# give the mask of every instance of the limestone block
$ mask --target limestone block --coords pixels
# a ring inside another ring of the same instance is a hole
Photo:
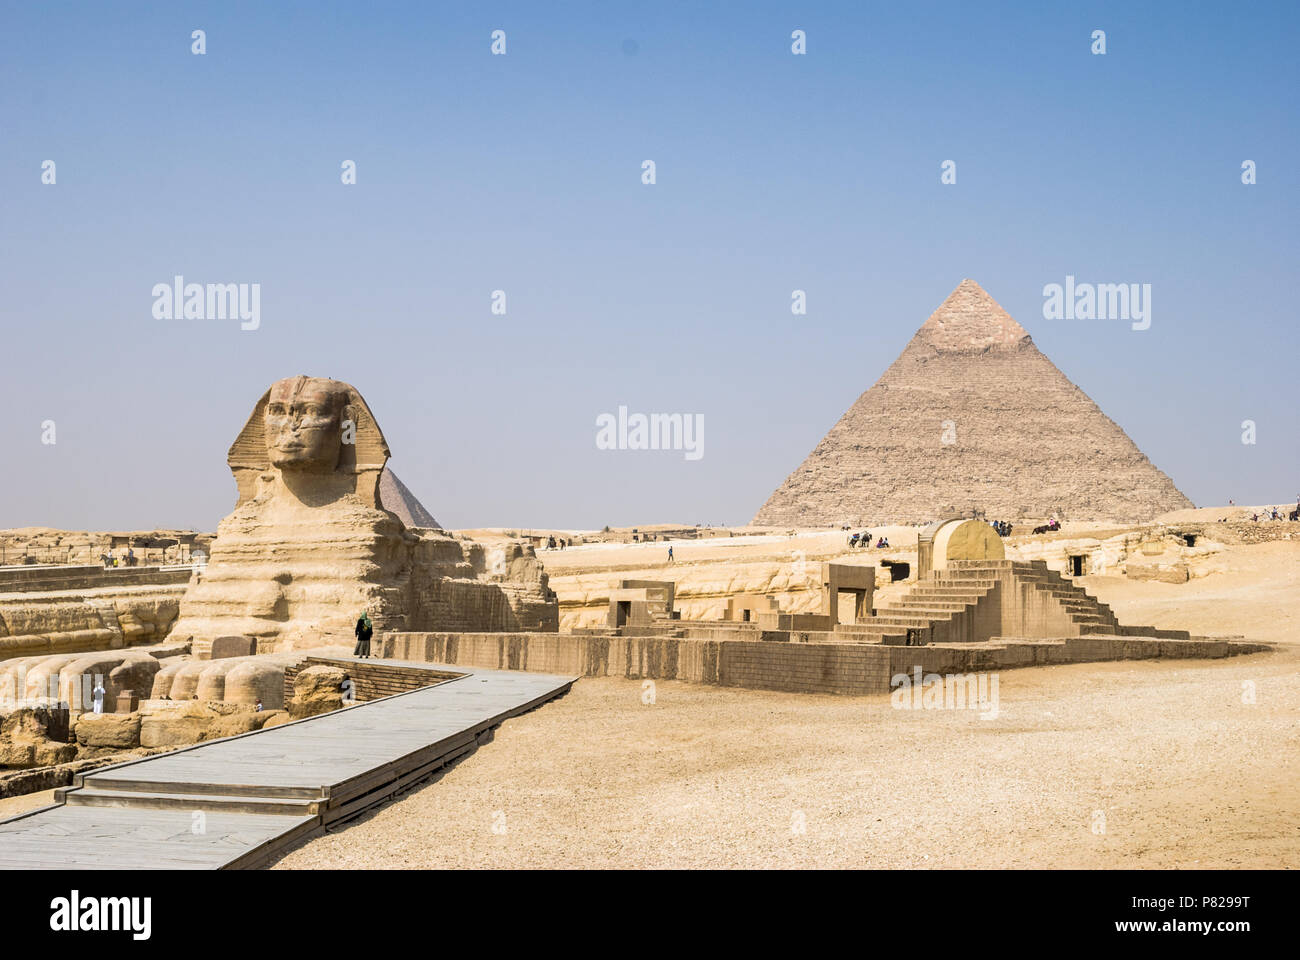
[[[225,677],[225,698],[227,702],[255,705],[257,700],[261,700],[265,711],[280,710],[284,705],[284,666],[278,663],[256,659],[242,660]]]
[[[141,747],[176,746],[197,743],[202,739],[211,721],[199,717],[151,715],[142,718],[140,734]]]
[[[67,742],[68,714],[55,701],[43,700],[13,708],[0,716],[0,766],[19,767],[31,767],[68,762],[76,757],[76,744]]]
[[[129,750],[140,746],[141,718],[138,713],[124,714],[102,714],[84,713],[78,719],[75,726],[75,733],[78,745],[87,748],[122,750]]]
[[[329,666],[319,665],[306,668],[298,673],[294,681],[294,695],[288,709],[294,719],[309,717],[339,709],[343,706],[342,686],[348,675],[344,670]]]
[[[247,708],[193,701],[150,701],[141,706],[140,746],[145,747],[164,747],[196,743],[206,738],[209,730],[215,722],[238,712],[251,713]]]
[[[207,740],[213,740],[250,732],[261,728],[263,721],[262,715],[251,711],[246,711],[215,718],[208,726],[202,739]]]
[[[248,636],[239,635],[218,637],[213,641],[210,654],[210,660],[223,659],[233,657],[244,657],[256,654],[256,638]]]

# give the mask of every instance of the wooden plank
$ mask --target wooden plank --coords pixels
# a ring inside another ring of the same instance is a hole
[[[437,675],[435,684],[284,725],[110,766],[78,777],[75,786],[122,793],[125,806],[52,805],[0,821],[0,868],[246,868],[266,865],[291,845],[382,802],[474,750],[485,733],[503,721],[568,691],[577,678],[420,664],[420,674]],[[206,833],[191,833],[191,810],[131,807],[132,794],[141,805],[155,795],[194,795],[197,804],[212,794],[289,799],[322,798],[318,815],[302,817],[276,813],[205,811]],[[403,661],[374,661],[375,665],[404,669]]]

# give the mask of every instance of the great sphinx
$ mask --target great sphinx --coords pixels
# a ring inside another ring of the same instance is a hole
[[[192,640],[195,655],[209,656],[213,638],[232,634],[254,637],[258,653],[349,642],[360,611],[368,611],[378,634],[385,630],[557,630],[558,604],[530,544],[513,543],[490,552],[483,545],[435,530],[409,530],[382,502],[379,483],[390,449],[366,402],[352,385],[335,380],[300,376],[277,381],[263,395],[229,451],[227,461],[239,490],[237,506],[220,524],[206,566],[196,570],[170,638]]]

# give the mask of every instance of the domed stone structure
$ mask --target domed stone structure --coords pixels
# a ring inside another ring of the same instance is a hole
[[[954,519],[941,524],[933,536],[933,570],[945,570],[951,561],[968,560],[1005,560],[1005,549],[1001,538],[986,521],[972,519]]]

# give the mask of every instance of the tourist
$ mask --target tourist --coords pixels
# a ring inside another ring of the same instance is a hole
[[[264,710],[262,701],[259,697],[256,702],[255,708],[255,712],[261,712]]]
[[[353,655],[358,658],[370,658],[370,644],[373,631],[373,625],[366,611],[363,611],[356,625],[355,630],[357,641]]]
[[[97,678],[95,687],[93,691],[93,714],[103,714],[104,697],[106,692],[102,684],[102,680]]]
[[[869,531],[865,531],[862,535],[860,542],[861,546],[867,549],[871,548],[872,533]]]
[[[669,545],[668,552],[668,561],[669,563],[673,562],[674,558],[673,547]]]

